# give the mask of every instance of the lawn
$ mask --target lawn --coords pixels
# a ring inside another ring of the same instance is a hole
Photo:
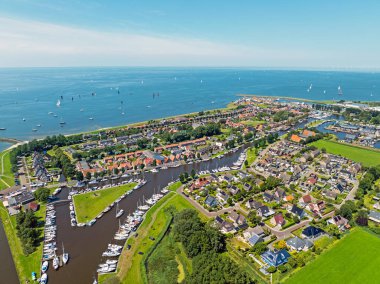
[[[21,283],[26,283],[27,280],[31,281],[31,273],[35,272],[39,275],[40,270],[42,255],[43,242],[41,242],[39,247],[33,253],[28,256],[24,255],[22,247],[20,240],[17,236],[16,223],[16,216],[9,216],[7,211],[1,203],[0,208],[0,214],[4,227],[15,265],[18,276]],[[40,209],[34,214],[40,218],[40,221],[45,219],[46,205],[40,205]]]
[[[99,214],[108,206],[125,193],[133,189],[136,185],[136,183],[131,183],[123,185],[104,189],[85,193],[76,195],[73,198],[76,213],[77,221],[80,223],[85,223],[95,218]]]
[[[0,190],[7,188],[14,185],[14,176],[11,169],[10,157],[9,156],[10,151],[4,151],[0,153]]]
[[[256,149],[253,147],[252,147],[247,150],[247,157],[246,159],[248,162],[249,167],[254,161],[255,160],[257,155],[256,154]],[[244,163],[243,168],[244,170],[246,167]]]
[[[265,124],[267,123],[266,121],[256,120],[248,120],[240,122],[243,123],[243,124],[248,126],[255,127],[261,124]]]
[[[288,279],[285,283],[289,284],[298,283],[310,283],[314,284],[335,283],[377,283],[380,278],[380,248],[380,237],[359,228],[354,228],[349,234],[320,256]]]
[[[173,205],[178,211],[188,208],[192,208],[192,206],[185,198],[178,194],[170,191],[170,193],[153,206],[147,213],[143,222],[137,231],[138,236],[129,238],[126,244],[131,244],[131,250],[124,249],[120,258],[117,273],[99,276],[99,283],[107,283],[113,278],[117,277],[123,283],[142,283],[147,282],[145,267],[144,263],[145,263],[147,255],[153,250],[165,233],[171,221],[171,215],[167,213],[165,209]],[[154,237],[156,241],[153,241],[148,237]],[[201,218],[208,220],[202,214]],[[138,254],[138,252],[142,252],[143,254]]]
[[[183,184],[179,181],[176,182],[168,186],[168,190],[173,191],[177,191],[177,189]]]
[[[337,142],[325,140],[319,140],[310,144],[320,148],[325,148],[327,152],[332,154],[339,155],[343,156],[356,162],[362,163],[365,166],[374,166],[380,164],[380,151],[376,150],[372,150],[370,149],[357,146],[354,146]]]

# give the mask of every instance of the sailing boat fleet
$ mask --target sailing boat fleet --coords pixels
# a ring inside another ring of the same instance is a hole
[[[56,253],[57,249],[56,240],[56,228],[57,230],[56,221],[56,212],[53,205],[47,205],[46,214],[44,233],[43,258],[42,256],[41,274],[40,283],[47,283],[48,277],[46,273],[49,267],[49,260],[52,260],[52,266],[55,271],[60,267],[60,257]],[[69,260],[69,255],[64,249],[63,242],[62,245],[62,254],[61,259],[63,264],[67,264]]]
[[[170,191],[166,187],[159,193],[153,194],[152,197],[144,201],[147,204],[143,205],[137,207],[139,208],[127,217],[122,225],[119,219],[119,227],[117,231],[114,236],[115,241],[124,241],[128,239],[132,233],[132,232],[136,231],[138,227],[142,222],[147,211],[164,196],[164,195]],[[98,274],[102,274],[109,273],[115,271],[117,267],[118,259],[113,259],[120,256],[123,246],[115,244],[108,244],[107,250],[102,253],[102,256],[108,258],[105,262],[100,264],[97,270]]]

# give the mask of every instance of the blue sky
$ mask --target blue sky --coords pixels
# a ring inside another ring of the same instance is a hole
[[[238,66],[295,68],[350,69],[380,69],[380,39],[377,35],[380,24],[380,1],[351,1],[335,0],[301,1],[297,0],[231,1],[76,1],[0,0],[0,66],[77,66],[102,65],[183,66]]]

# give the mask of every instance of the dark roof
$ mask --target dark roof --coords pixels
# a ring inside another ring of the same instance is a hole
[[[312,237],[310,238],[316,237],[324,233],[325,232],[321,229],[313,226],[310,226],[306,228],[302,231],[302,234],[308,237]]]
[[[276,266],[276,267],[283,264],[287,262],[290,255],[285,249],[283,249],[279,251],[273,251],[269,250],[265,252],[261,255],[262,259],[268,264],[272,266]]]
[[[304,214],[304,210],[300,208],[295,205],[294,204],[291,210],[291,214],[292,213],[300,217]]]

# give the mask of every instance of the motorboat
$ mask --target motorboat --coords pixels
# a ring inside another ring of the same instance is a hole
[[[49,263],[48,262],[48,261],[44,261],[42,264],[41,270],[43,274],[44,273],[48,270]]]
[[[40,282],[42,284],[46,284],[47,282],[48,277],[46,273],[43,273],[41,277]]]

